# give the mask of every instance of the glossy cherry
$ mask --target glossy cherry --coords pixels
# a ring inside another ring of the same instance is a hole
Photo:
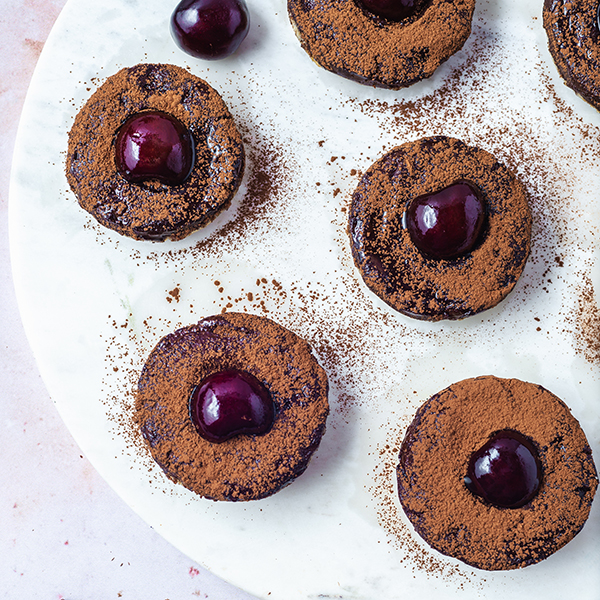
[[[183,124],[174,117],[166,113],[158,111],[137,113],[129,118],[119,129],[115,142],[115,157],[117,169],[124,178],[134,183],[155,179],[170,185],[182,184],[189,176],[194,164],[195,154],[193,138]]]
[[[426,256],[436,259],[452,259],[468,253],[477,243],[485,222],[485,204],[478,189],[472,183],[460,181],[434,193],[418,197],[411,202],[406,212],[406,227],[415,246]]]
[[[264,434],[271,428],[274,418],[274,404],[268,391],[261,382],[252,375],[244,371],[230,370],[215,373],[208,376],[193,390],[190,402],[190,415],[199,435],[212,442],[220,443],[240,434]]]
[[[356,0],[359,5],[369,12],[375,15],[391,21],[400,21],[421,11],[428,5],[430,0]]]
[[[468,489],[489,503],[502,508],[515,508],[525,505],[536,495],[542,481],[542,471],[538,453],[531,441],[518,432],[511,430],[503,430],[496,433],[477,451],[473,454],[469,462],[465,483]]]
[[[187,53],[193,56],[204,59],[218,59],[226,57],[234,53],[245,38],[249,29],[249,13],[244,0],[181,0],[171,15],[171,33],[178,46]]]

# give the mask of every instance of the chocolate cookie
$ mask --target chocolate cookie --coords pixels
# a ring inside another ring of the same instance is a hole
[[[316,63],[327,70],[360,83],[384,88],[399,89],[431,76],[438,67],[463,46],[470,34],[475,0],[419,0],[412,4],[412,13],[391,14],[385,10],[391,3],[373,0],[288,0],[288,12],[290,20],[303,48]]]
[[[567,544],[582,528],[588,516],[598,481],[590,447],[577,421],[563,402],[543,387],[513,379],[504,379],[488,376],[461,381],[435,395],[420,407],[402,443],[397,471],[399,496],[403,509],[419,535],[436,550],[478,568],[489,570],[515,569],[539,562]],[[540,470],[536,486],[517,503],[514,498],[497,504],[507,489],[519,491],[520,477],[537,462]],[[474,469],[479,477],[496,477],[497,481],[487,481],[487,497],[471,491],[474,477],[470,472],[474,457],[482,458],[482,446],[484,451],[480,470]],[[512,435],[512,451],[507,436]],[[504,435],[504,445],[497,441]]]
[[[264,317],[238,313],[226,313],[204,319],[197,324],[180,329],[164,337],[149,355],[139,379],[136,406],[136,418],[153,457],[169,478],[206,498],[231,501],[260,499],[275,493],[304,472],[324,433],[329,409],[327,376],[312,354],[309,345],[292,332]],[[263,409],[263,400],[272,402],[269,412]],[[249,414],[246,399],[253,404]],[[239,392],[249,387],[253,393]]]
[[[547,34],[549,49],[560,74],[567,84],[571,88],[595,108],[600,109],[600,33],[598,21],[598,2],[594,0],[544,0],[543,24]]]
[[[349,218],[349,233],[354,261],[368,287],[394,309],[408,316],[423,320],[460,319],[495,306],[512,290],[522,272],[530,250],[531,215],[524,188],[512,173],[487,152],[449,137],[430,137],[404,144],[390,151],[371,166],[362,177],[353,195]],[[438,252],[448,242],[459,253],[452,254]],[[461,234],[469,244],[456,245]]]
[[[209,84],[179,67],[163,64],[140,64],[112,75],[90,98],[77,115],[70,133],[66,169],[67,179],[81,206],[105,226],[135,239],[162,241],[168,238],[178,240],[210,222],[229,205],[241,181],[244,165],[244,147],[232,117],[220,96]],[[135,126],[134,118],[142,116],[142,124]],[[182,146],[187,150],[187,156],[180,157]],[[126,163],[128,158],[137,162],[135,166]],[[170,135],[169,141],[159,138]],[[170,129],[165,134],[165,123]],[[147,122],[153,118],[156,124]]]

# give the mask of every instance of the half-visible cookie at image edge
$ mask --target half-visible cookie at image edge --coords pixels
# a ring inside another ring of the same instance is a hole
[[[139,64],[111,75],[90,98],[76,116],[70,132],[66,168],[67,179],[81,206],[106,227],[138,240],[179,240],[207,224],[228,207],[241,182],[245,157],[243,143],[230,112],[219,95],[208,83],[179,67],[166,64]]]
[[[421,320],[461,319],[494,307],[513,289],[523,270],[530,251],[532,217],[524,187],[509,169],[488,152],[453,138],[434,136],[406,143],[393,149],[377,161],[364,173],[353,194],[349,216],[348,230],[354,261],[366,285],[391,307],[405,315]]]
[[[600,46],[599,9],[597,0],[545,0],[543,10],[543,24],[548,38],[548,47],[559,73],[567,85],[594,107],[600,111]]]
[[[440,65],[461,49],[470,34],[475,0],[417,0],[412,3],[393,3],[376,0],[288,0],[288,14],[293,28],[303,48],[313,61],[325,69],[349,79],[371,86],[393,89],[404,88],[431,76]]]
[[[327,377],[315,358],[308,343],[289,330],[267,318],[243,313],[223,313],[170,333],[161,339],[147,359],[139,378],[136,402],[136,420],[153,457],[169,478],[203,497],[215,500],[236,501],[256,500],[270,496],[284,487],[305,471],[324,434],[329,410]]]
[[[563,401],[541,386],[517,380],[486,376],[461,381],[434,395],[418,409],[401,445],[397,475],[399,498],[405,513],[419,535],[437,551],[478,568],[488,570],[506,570],[524,567],[545,559],[567,544],[584,527],[599,482],[590,447],[579,424]]]

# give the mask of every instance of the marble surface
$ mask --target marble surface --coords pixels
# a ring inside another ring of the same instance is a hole
[[[12,600],[36,598],[52,600],[96,599],[167,600],[200,598],[219,600],[251,600],[251,596],[216,577],[177,550],[136,515],[115,493],[84,457],[57,412],[41,379],[22,326],[13,288],[9,255],[7,217],[9,177],[14,142],[22,105],[36,61],[64,0],[1,0],[0,5],[0,46],[3,59],[0,63],[0,111],[3,117],[0,139],[0,274],[2,291],[0,329],[0,429],[3,445],[0,467],[0,512],[2,519],[0,530],[0,597]]]
[[[516,573],[483,574],[432,554],[416,540],[398,510],[390,480],[396,446],[416,407],[430,394],[460,378],[488,373],[540,382],[566,400],[582,423],[595,452],[600,440],[598,350],[590,335],[599,322],[594,291],[600,283],[595,222],[598,208],[598,114],[563,88],[548,57],[536,2],[480,2],[469,44],[430,80],[398,94],[371,90],[317,70],[302,52],[288,27],[282,1],[264,0],[252,4],[255,24],[243,54],[213,68],[190,61],[173,49],[164,33],[161,2],[74,0],[46,54],[28,105],[11,196],[11,243],[22,316],[53,400],[44,391],[15,316],[1,325],[7,339],[3,426],[13,456],[2,496],[11,515],[7,546],[7,597],[54,594],[58,597],[249,597],[199,568],[199,562],[264,598],[344,597],[361,599],[402,597],[405,591],[438,597],[560,599],[576,583],[585,588],[579,597],[597,600],[600,587],[595,565],[600,551],[598,505],[582,533],[568,547],[543,563]],[[309,470],[297,483],[267,501],[246,506],[207,504],[145,470],[146,462],[110,429],[121,404],[98,400],[123,397],[124,381],[113,373],[135,371],[152,344],[171,328],[234,302],[244,310],[265,310],[312,342],[330,375],[332,412],[325,440]],[[501,306],[466,322],[434,325],[399,318],[363,288],[349,258],[345,228],[347,199],[359,173],[397,141],[435,133],[459,136],[494,152],[522,177],[531,196],[535,221],[534,250],[520,284]],[[241,222],[232,210],[212,227],[170,247],[154,250],[104,231],[78,210],[66,188],[59,158],[70,121],[91,90],[115,69],[144,60],[174,61],[215,82],[244,128],[250,153],[248,173],[237,202],[256,205],[259,218]],[[45,33],[61,7],[26,3],[10,9],[42,20]],[[29,73],[44,36],[34,42],[19,40],[15,47],[32,48]],[[135,513],[120,501],[83,458],[84,453]],[[194,560],[187,559],[140,521],[135,512]],[[253,198],[264,181],[272,185],[269,197]],[[258,293],[247,294],[258,275],[266,277]],[[88,32],[79,25],[88,18],[96,26]],[[69,434],[55,414],[52,400],[69,428]],[[228,235],[207,238],[222,226]],[[225,292],[212,285],[216,273]],[[302,118],[310,106],[310,128]],[[287,94],[298,85],[304,96]]]

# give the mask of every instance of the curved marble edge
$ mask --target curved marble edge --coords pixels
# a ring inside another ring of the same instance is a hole
[[[98,394],[120,390],[118,385],[106,390],[106,347],[97,340],[116,335],[107,317],[107,305],[115,321],[127,320],[133,301],[147,315],[144,293],[158,299],[165,286],[153,290],[152,268],[147,268],[131,287],[125,254],[139,251],[138,245],[95,230],[80,212],[75,211],[60,168],[69,121],[93,85],[92,78],[110,73],[122,60],[171,59],[185,64],[188,60],[170,49],[157,30],[154,13],[132,31],[118,10],[134,15],[139,2],[122,7],[116,1],[99,9],[88,2],[71,2],[59,19],[37,66],[19,130],[11,190],[11,238],[16,286],[23,319],[44,378],[62,416],[87,456],[131,507],[181,549],[223,577],[261,596],[299,598],[320,594],[373,598],[377,596],[400,597],[407,589],[436,590],[442,596],[468,595],[421,573],[402,567],[403,550],[389,549],[385,532],[379,527],[364,489],[371,483],[359,470],[373,467],[356,454],[385,442],[385,416],[407,416],[393,407],[382,419],[386,404],[378,401],[375,416],[362,409],[355,412],[361,427],[379,429],[371,438],[342,439],[357,433],[336,422],[341,432],[330,436],[311,476],[267,502],[250,506],[217,506],[197,499],[165,483],[149,489],[144,468],[115,434]],[[488,598],[535,584],[540,599],[549,568],[581,577],[581,555],[599,550],[591,541],[589,533],[564,561],[557,556],[541,567],[511,576],[485,574]],[[274,261],[271,253],[258,254],[255,265],[243,260],[256,247],[251,240],[248,247],[237,253],[238,267],[216,263],[233,281],[253,281],[258,273],[286,274],[285,260]],[[474,355],[454,360],[453,380],[473,370],[493,367],[520,373],[534,372],[552,380],[552,366],[524,364],[499,355],[486,366]],[[236,58],[222,74],[207,68],[233,97],[238,83],[231,73],[244,69],[246,78],[269,84],[277,77],[297,78],[276,64],[263,76]],[[307,64],[290,37],[280,30],[286,19],[267,3],[261,24],[275,35],[285,58]],[[307,134],[303,123],[298,123],[299,133],[309,138],[293,155],[302,158],[315,152],[315,142],[328,130],[326,122]],[[333,80],[326,74],[302,74],[314,103]],[[92,41],[76,24],[96,12],[94,19],[108,34]],[[330,103],[346,116],[338,97],[344,93],[369,96],[365,90],[341,86],[342,92],[326,90],[323,105]],[[350,135],[338,130],[332,147],[349,149]],[[161,285],[181,276],[181,270],[171,267],[161,271]],[[244,60],[264,58],[265,47],[257,40]],[[67,333],[68,365],[64,361],[55,341]],[[335,207],[317,202],[318,212],[335,217]],[[240,114],[257,116],[238,99],[233,101]],[[468,572],[475,598],[481,575]],[[367,164],[357,149],[348,153],[357,164]],[[467,326],[470,331],[483,330],[485,323],[478,319]],[[435,375],[422,391],[441,383],[445,376]],[[320,164],[310,176],[332,175]],[[211,272],[209,267],[198,277],[204,285]],[[268,108],[271,101],[255,96],[256,103]],[[39,305],[40,288],[51,302]],[[361,122],[357,127],[364,136],[370,124]],[[332,267],[348,265],[337,255]],[[400,364],[410,367],[410,356],[403,355]],[[170,319],[170,306],[157,311]],[[316,269],[325,280],[328,265]],[[101,302],[91,298],[91,293],[100,290]],[[355,540],[368,538],[367,550]],[[503,322],[517,340],[523,337]],[[291,272],[303,275],[303,267],[295,266]],[[512,304],[506,319],[518,313]],[[205,304],[205,311],[215,303],[212,296]],[[572,384],[564,384],[564,391],[574,392]],[[581,400],[579,410],[586,413],[586,403]],[[290,319],[289,307],[280,313]],[[420,344],[421,351],[430,352],[426,344]],[[590,386],[595,384],[596,374],[592,372]],[[413,326],[422,333],[426,326]],[[285,98],[279,106],[288,109]],[[175,318],[189,318],[184,312]],[[597,515],[592,525],[597,530]]]

